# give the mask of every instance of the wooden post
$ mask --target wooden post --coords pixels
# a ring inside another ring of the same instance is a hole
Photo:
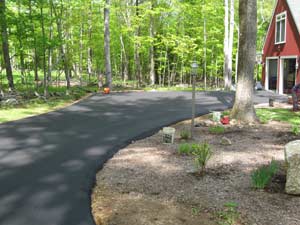
[[[195,83],[196,75],[194,72],[192,75],[192,114],[191,129],[191,139],[193,138],[194,134],[195,118]]]

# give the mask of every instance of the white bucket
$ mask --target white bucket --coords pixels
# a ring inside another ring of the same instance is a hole
[[[213,113],[213,121],[216,122],[220,122],[221,116],[221,112],[215,111],[211,112]]]
[[[175,133],[176,129],[171,127],[164,127],[163,130],[163,143],[166,144],[173,144],[174,142]]]

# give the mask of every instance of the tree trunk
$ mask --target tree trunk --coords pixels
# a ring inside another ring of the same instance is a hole
[[[60,16],[59,18],[56,9],[56,8],[54,5],[52,0],[51,3],[52,7],[56,20],[58,37],[61,43],[60,46],[60,53],[63,64],[67,87],[67,95],[70,88],[70,82],[69,69],[68,62],[66,54],[66,47],[63,39],[62,26],[62,16],[63,10],[62,1],[60,1],[61,7],[60,12]]]
[[[33,55],[34,61],[34,75],[35,81],[37,81],[39,80],[38,73],[38,62],[39,62],[37,50],[37,42],[35,34],[35,29],[33,20],[32,11],[32,0],[29,0],[29,17],[31,25],[31,34],[33,37],[34,53],[34,57]]]
[[[43,55],[43,64],[44,82],[44,96],[47,97],[48,95],[48,83],[46,67],[46,37],[45,33],[44,18],[43,5],[41,5],[40,8],[40,20],[42,32],[43,46],[42,45]]]
[[[229,34],[228,51],[228,82],[227,86],[229,87],[230,90],[232,83],[232,67],[233,51],[234,33],[234,11],[235,13],[234,6],[234,0],[231,0],[230,3],[230,25]]]
[[[225,12],[224,23],[224,30],[225,28],[224,37],[224,69],[223,73],[225,89],[227,90],[231,87],[229,87],[228,74],[229,54],[229,48],[228,50],[229,44],[229,7],[228,0],[224,0],[224,8]]]
[[[79,50],[79,74],[80,84],[82,87],[82,81],[83,65],[83,30],[84,26],[82,21],[81,23],[80,30],[80,35]]]
[[[104,10],[104,39],[105,57],[105,64],[106,84],[111,90],[112,86],[112,77],[111,68],[110,49],[110,0],[106,0],[106,2]]]
[[[22,23],[21,12],[21,5],[20,0],[17,1],[18,9],[18,16],[17,31],[18,37],[17,37],[19,44],[19,52],[20,62],[21,80],[22,84],[25,84],[25,65],[24,58],[23,41],[23,36],[21,35],[24,35],[23,26],[25,25]]]
[[[10,59],[9,49],[8,36],[7,31],[6,14],[5,10],[6,12],[5,0],[0,0],[0,16],[1,34],[2,43],[3,55],[5,64],[7,80],[8,80],[9,88],[12,90],[14,90],[14,84],[12,71]]]
[[[203,23],[204,29],[203,27],[204,31],[203,33],[204,37],[203,36],[204,40],[204,63],[203,68],[204,66],[203,70],[204,76],[204,88],[206,91],[207,87],[207,40],[206,25],[206,18],[204,18],[204,25]]]
[[[92,55],[93,51],[91,47],[92,35],[92,1],[91,1],[89,6],[88,21],[88,35],[89,45],[87,51],[87,56],[88,74],[88,81],[90,84],[91,80],[91,77],[93,72],[92,67]]]
[[[236,60],[235,75],[235,84],[237,84],[238,80],[238,63],[239,59],[238,56],[240,41],[240,34],[239,27],[237,27],[238,38],[237,47],[236,56]]]
[[[52,64],[53,54],[53,50],[51,45],[49,45],[48,48],[48,66],[47,81],[50,82],[52,78]],[[53,17],[52,5],[48,6],[50,7],[50,16],[51,20],[49,28],[49,41],[52,42],[53,38],[53,30],[52,15]]]
[[[140,42],[139,44],[136,40],[134,47],[134,52],[135,70],[136,78],[138,81],[138,87],[140,87],[142,82],[142,77],[141,79],[142,74],[142,70],[140,60]],[[139,18],[139,0],[137,0],[135,1],[136,17]],[[139,24],[136,30],[135,35],[137,37],[141,36],[140,35],[140,27]]]
[[[252,0],[239,0],[240,36],[240,44],[239,55],[238,72],[239,76],[238,81],[235,101],[231,116],[241,122],[246,123],[252,123],[257,121],[255,110],[253,104],[253,94],[254,74],[256,54],[257,20],[257,2]]]
[[[154,51],[154,45],[153,41],[154,35],[154,18],[152,14],[150,16],[150,29],[149,27],[150,34],[150,38],[152,42],[151,41],[150,50],[150,85],[155,85],[156,80],[155,79],[155,68]],[[151,0],[151,10],[153,10],[153,3]]]
[[[122,58],[122,61],[124,61],[123,79],[124,84],[128,79],[129,78],[128,73],[128,60],[126,51],[123,39],[123,35],[121,33],[120,35],[120,39],[122,50],[121,54]]]

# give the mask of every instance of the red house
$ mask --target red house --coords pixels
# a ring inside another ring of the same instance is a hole
[[[273,90],[280,94],[284,94],[290,93],[292,88],[295,84],[300,82],[300,71],[299,67],[300,61],[300,0],[278,0],[274,10],[273,15],[268,31],[263,49],[263,54],[262,58],[263,62],[262,82],[266,90]]]

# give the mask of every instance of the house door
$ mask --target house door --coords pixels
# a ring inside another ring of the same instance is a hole
[[[291,93],[291,90],[295,84],[296,74],[296,59],[294,58],[292,59],[284,59],[283,64],[283,90],[285,94],[287,94]]]
[[[269,59],[268,62],[268,80],[269,90],[276,90],[277,88],[278,69],[278,60],[276,59]]]

